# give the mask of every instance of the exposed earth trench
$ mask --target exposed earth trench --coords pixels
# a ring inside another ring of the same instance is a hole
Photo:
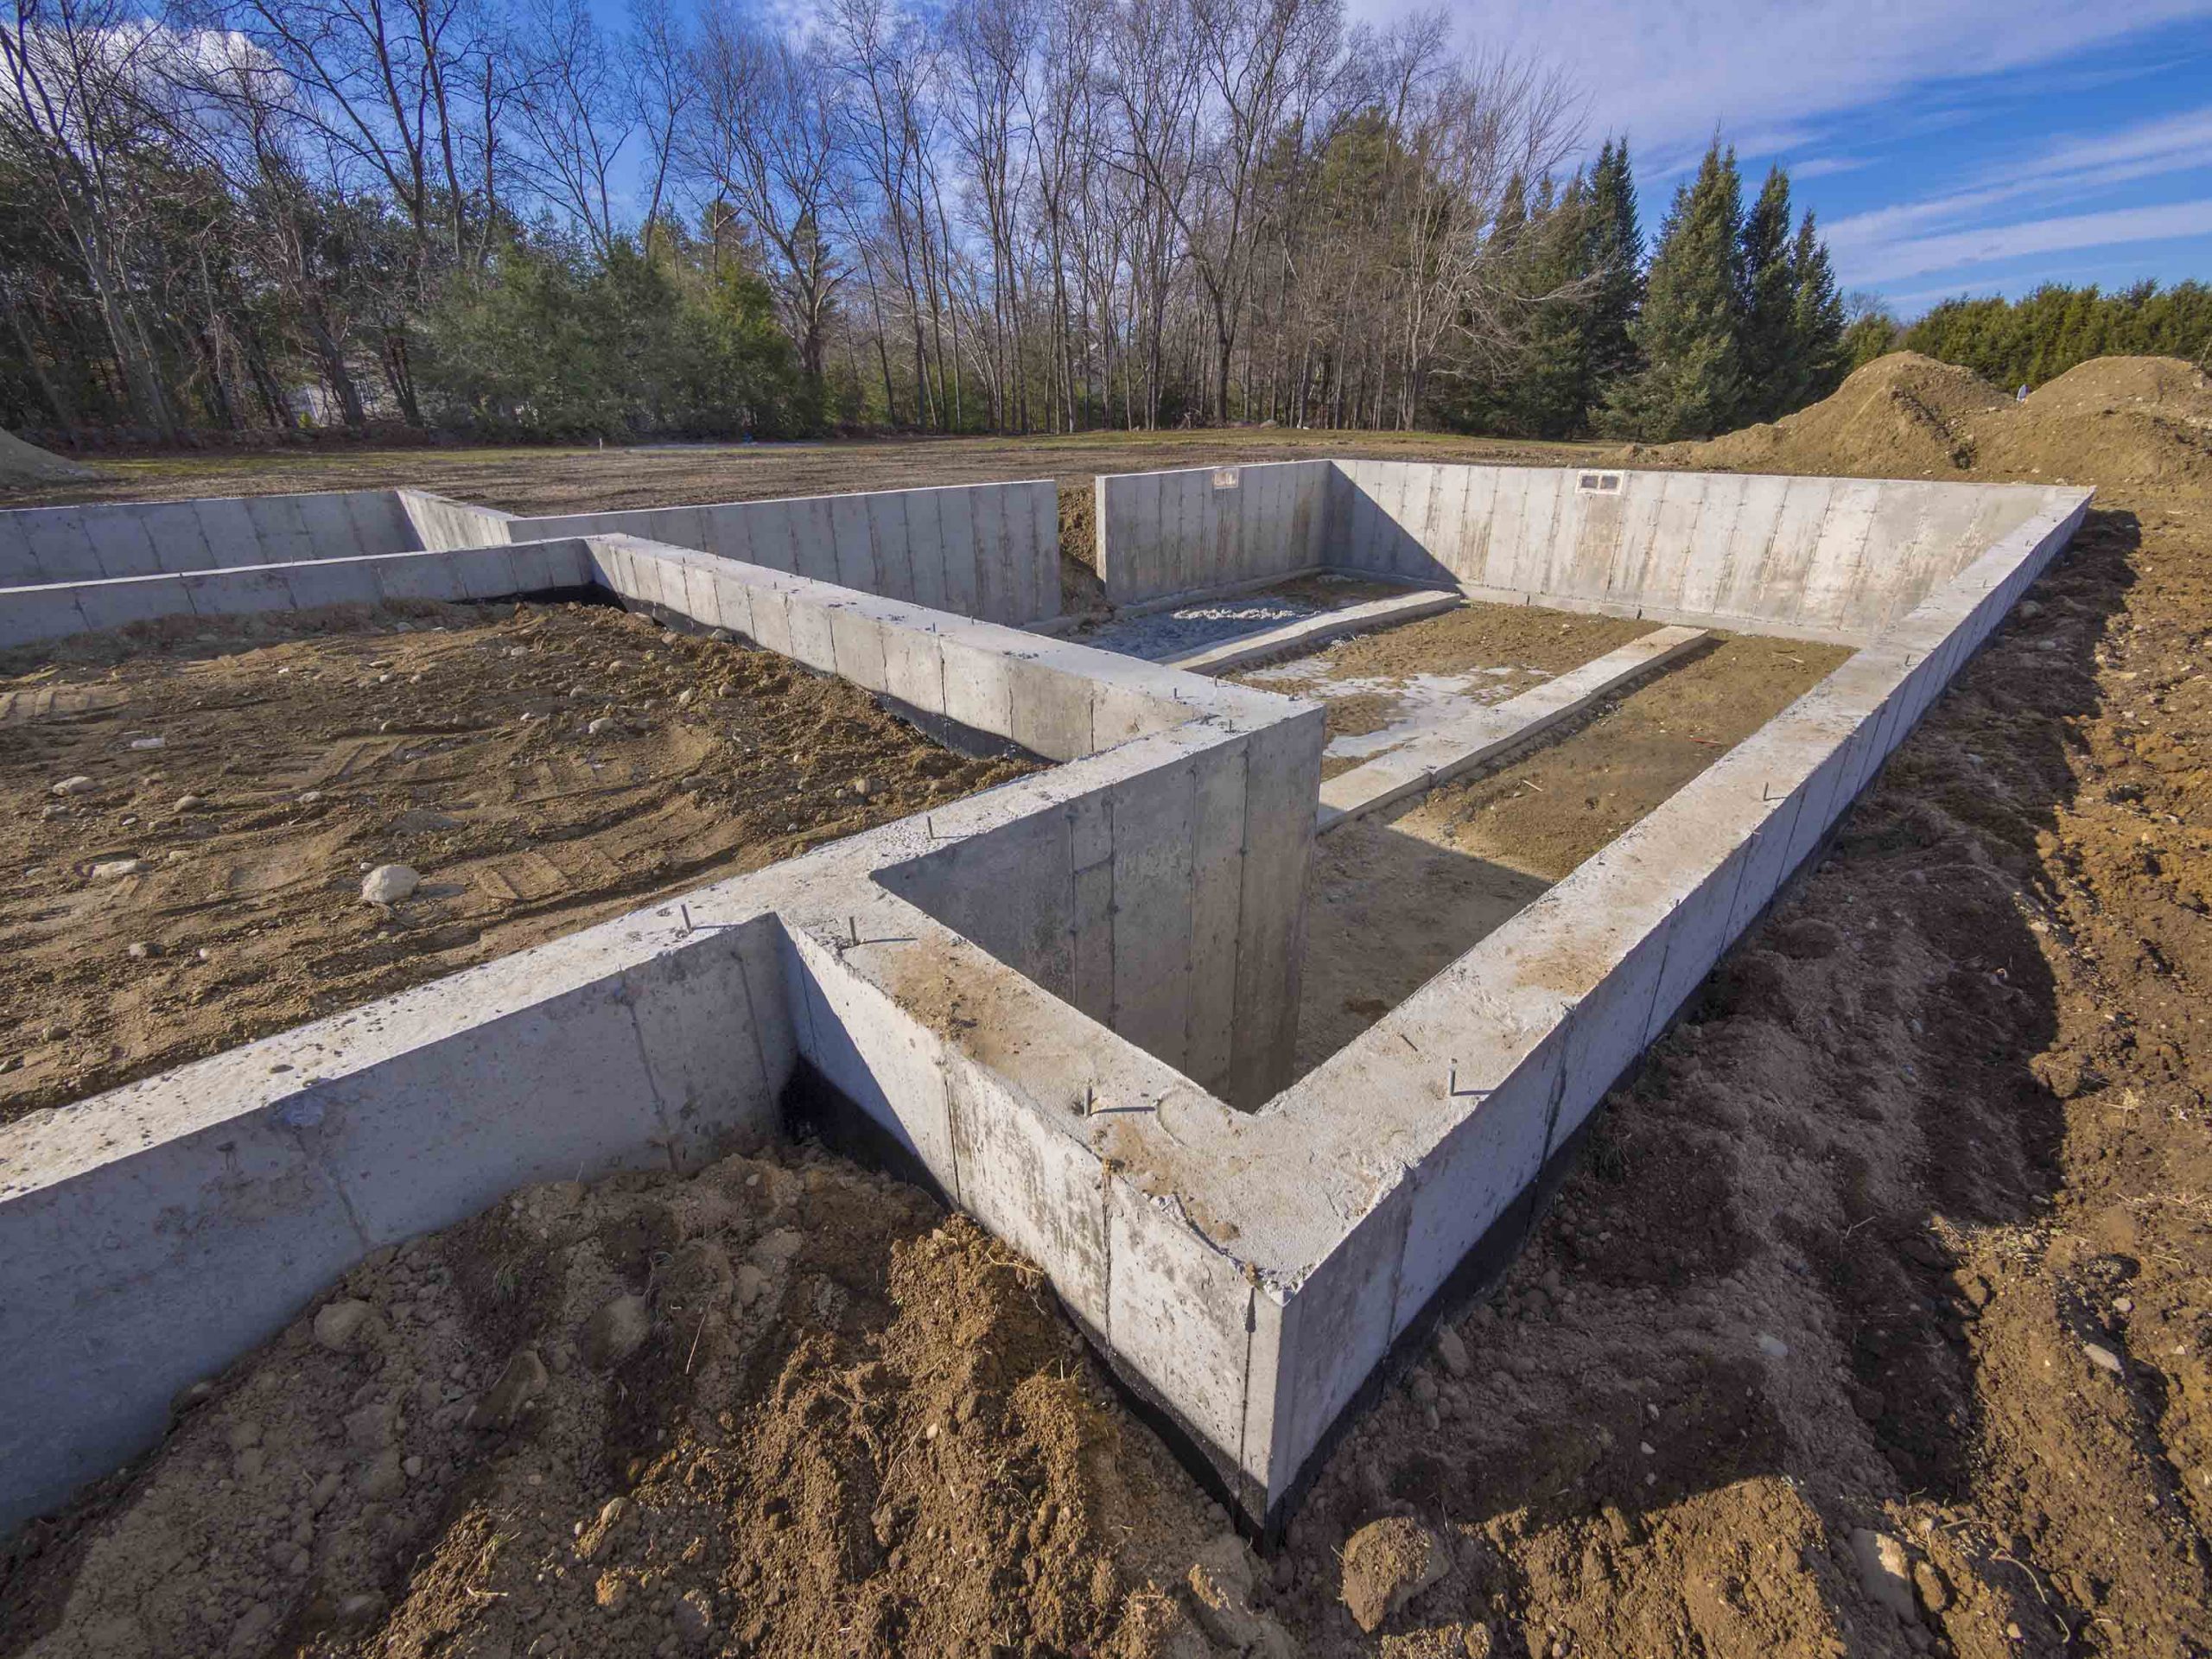
[[[1458,1317],[1339,1443],[1273,1559],[1258,1560],[1106,1387],[1033,1268],[918,1196],[804,1149],[768,1148],[696,1175],[543,1188],[359,1269],[283,1338],[186,1400],[161,1451],[12,1543],[0,1592],[0,1655],[99,1653],[1331,1655],[2186,1655],[2212,1651],[2212,485],[2201,379],[2171,420],[2196,456],[2153,478],[2115,463],[2083,531],[1891,760],[1820,861],[1743,942],[1620,1090],[1503,1287]],[[2078,415],[2081,454],[2114,453],[2131,413],[2120,394]],[[1808,447],[1759,454],[1768,469],[1849,466]]]

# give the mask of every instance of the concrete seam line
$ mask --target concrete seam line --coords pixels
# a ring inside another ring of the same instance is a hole
[[[771,1071],[757,999],[751,981],[751,975],[741,938],[741,933],[757,924],[745,923],[732,930],[734,959],[738,970],[741,993],[745,1007],[756,1059],[764,1082],[771,1079]],[[769,1103],[772,1112],[776,1103],[772,1097]]]
[[[365,1254],[377,1248],[375,1240],[363,1223],[340,1175],[328,1165],[318,1149],[308,1143],[305,1130],[289,1124],[283,1124],[286,1133],[290,1135],[304,1160],[327,1185],[346,1217]],[[281,1113],[277,1121],[283,1122]]]

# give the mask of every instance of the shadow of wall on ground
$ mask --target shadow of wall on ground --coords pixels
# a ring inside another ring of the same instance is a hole
[[[1821,852],[1611,1095],[1502,1283],[1448,1316],[1471,1357],[1465,1377],[1417,1355],[1337,1448],[1289,1535],[1294,1554],[1326,1554],[1377,1514],[1408,1513],[1457,1531],[1465,1541],[1456,1568],[1408,1617],[1526,1612],[1536,1598],[1524,1570],[1486,1540],[1548,1533],[1555,1554],[1641,1541],[1661,1511],[1767,1476],[1834,1491],[1820,1465],[1838,1435],[1878,1453],[1899,1494],[1966,1500],[1981,1423],[1967,1337],[1979,1292],[1960,1279],[1952,1230],[2035,1222],[2057,1188],[2065,1106],[2032,1063],[2058,1035],[2057,990],[2027,906],[2041,871],[2038,845],[2074,798],[2073,725],[2101,711],[2095,658],[2126,592],[2140,529],[2130,512],[2099,511],[1891,760]],[[1825,1329],[1842,1338],[1843,1370],[1811,1391],[1765,1344],[1817,1351]],[[1343,1623],[1343,1609],[1324,1597],[1304,1609],[1313,1625]],[[1831,1540],[1878,1516],[1825,1515]],[[1832,1604],[1843,1580],[1811,1564]],[[1678,1607],[1695,1589],[1685,1582],[1657,1597]],[[2018,1580],[2024,1608],[2044,1592]]]

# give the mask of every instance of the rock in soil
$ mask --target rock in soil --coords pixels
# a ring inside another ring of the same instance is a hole
[[[1352,1535],[1344,1549],[1341,1596],[1358,1628],[1370,1633],[1378,1630],[1409,1600],[1442,1579],[1450,1569],[1450,1557],[1444,1545],[1429,1529],[1410,1518],[1392,1516],[1371,1522]]]
[[[412,868],[404,864],[385,864],[372,869],[364,879],[360,887],[363,902],[383,906],[397,904],[412,895],[420,885],[421,877]]]

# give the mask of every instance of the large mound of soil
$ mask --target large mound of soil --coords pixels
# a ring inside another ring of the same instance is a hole
[[[61,458],[0,429],[0,487],[25,486],[89,480],[101,476],[95,469]]]
[[[1735,470],[1915,478],[1963,477],[2097,485],[2152,486],[2200,496],[2212,490],[2212,385],[2192,365],[2171,358],[2126,357],[2095,359],[2053,380],[2020,403],[1963,369],[1910,353],[1897,353],[1860,368],[1832,397],[1772,424],[1758,425],[1701,443],[1672,445],[1639,454],[1670,465]]]
[[[1658,454],[1676,464],[1735,470],[1820,471],[1872,476],[1917,477],[1948,474],[1974,464],[1975,428],[2009,400],[1969,372],[1913,353],[1896,353],[1863,366],[1828,398],[1771,424],[1758,424],[1700,444],[1666,446]]]

